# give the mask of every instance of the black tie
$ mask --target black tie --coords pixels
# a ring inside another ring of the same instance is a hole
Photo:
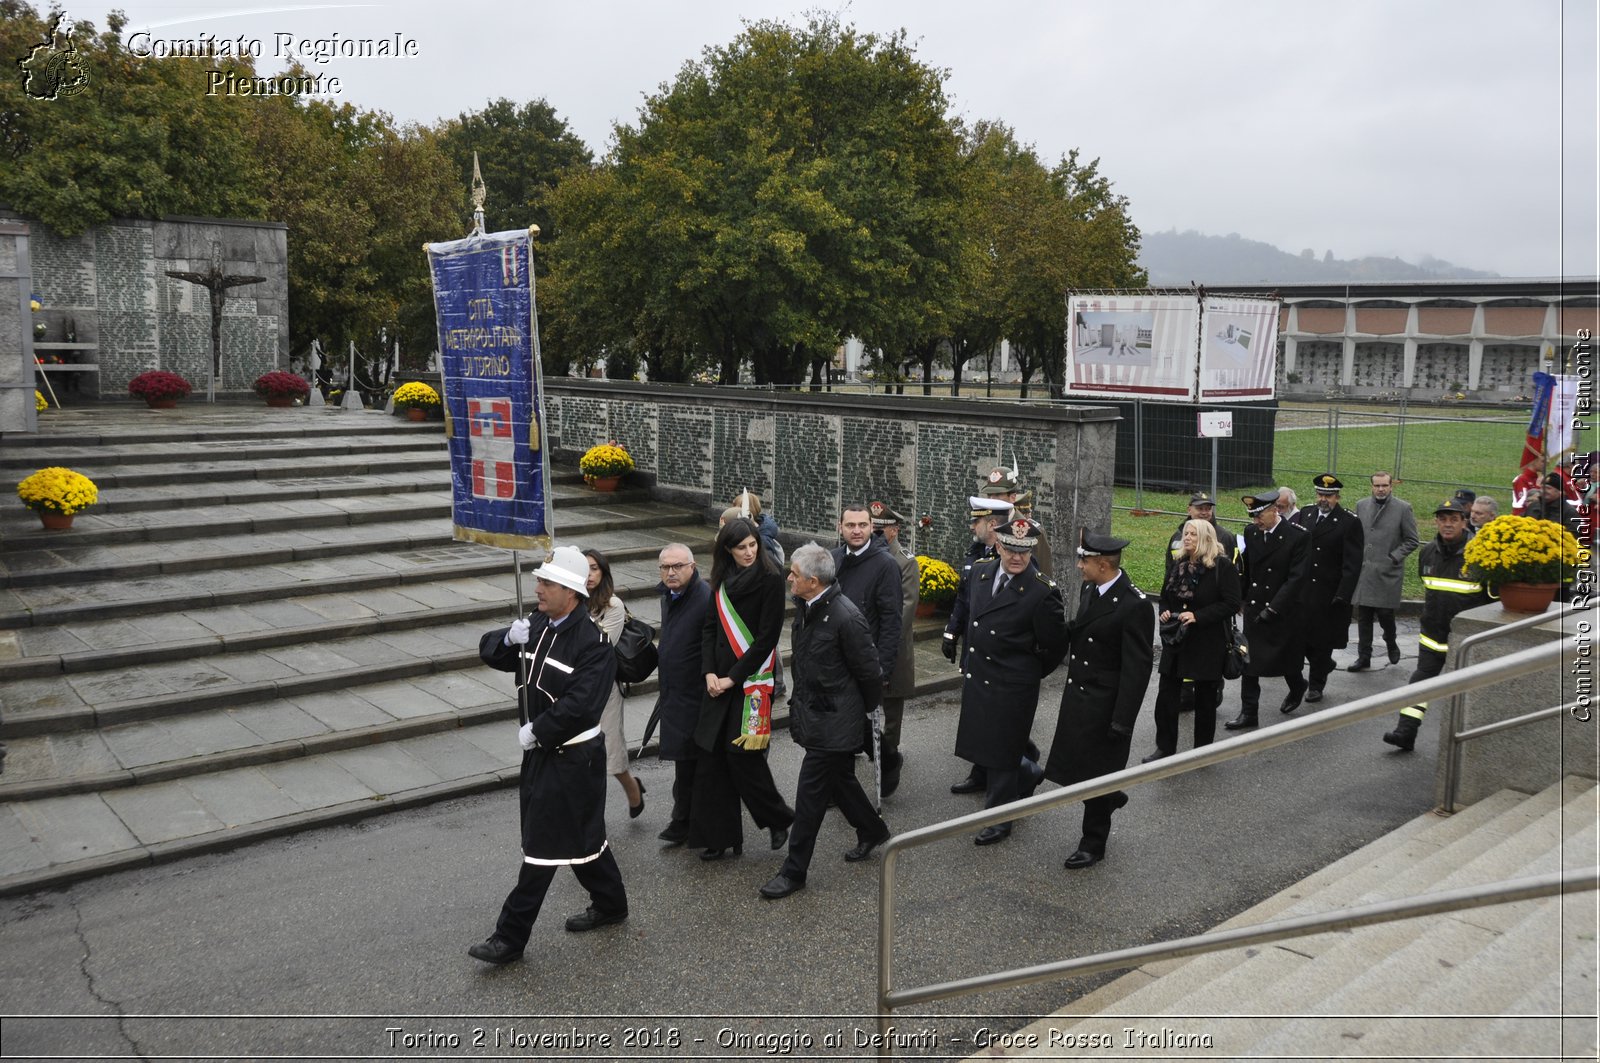
[[[995,585],[994,594],[996,598],[1006,585],[1010,578],[1010,574],[1003,572],[996,578]]]

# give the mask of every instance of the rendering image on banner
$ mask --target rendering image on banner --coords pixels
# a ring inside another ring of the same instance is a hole
[[[1069,295],[1066,382],[1068,392],[1116,397],[1153,397],[1181,401],[1192,398],[1195,384],[1197,304],[1193,295]]]
[[[452,515],[455,539],[512,549],[549,548],[551,525],[541,440],[542,388],[537,357],[537,319],[527,230],[513,230],[427,246],[434,289],[446,423],[452,470]]]
[[[1199,399],[1259,400],[1271,398],[1275,392],[1275,381],[1279,304],[1272,300],[1209,297],[1204,301],[1199,381]]]

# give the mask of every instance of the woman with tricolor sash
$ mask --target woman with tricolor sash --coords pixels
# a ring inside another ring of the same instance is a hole
[[[701,859],[718,860],[729,849],[742,853],[743,828],[739,807],[741,798],[758,827],[768,830],[773,850],[784,847],[795,814],[777,791],[765,757],[771,736],[773,671],[786,603],[785,576],[767,552],[752,521],[736,517],[721,528],[716,539],[710,582],[712,603],[702,635],[702,666],[707,686],[694,739],[703,753],[696,772],[688,844],[702,850]]]

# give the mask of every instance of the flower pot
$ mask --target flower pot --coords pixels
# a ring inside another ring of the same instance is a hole
[[[918,618],[934,618],[940,614],[940,607],[936,602],[920,601],[916,604],[915,615]]]
[[[39,510],[38,514],[44,529],[53,531],[68,530],[72,527],[75,515],[51,511]]]
[[[608,477],[594,477],[588,481],[595,492],[609,493],[617,491],[621,480],[621,476],[610,476]]]
[[[270,396],[265,399],[267,407],[280,408],[285,408],[292,407],[295,401],[293,397],[285,396]]]
[[[1516,582],[1508,582],[1500,585],[1497,589],[1503,609],[1513,612],[1535,614],[1545,612],[1552,602],[1560,585],[1556,583],[1542,583],[1536,584]]]
[[[412,407],[405,410],[408,421],[420,422],[426,420],[427,413],[423,408]]]
[[[177,399],[170,398],[166,399],[146,399],[149,408],[154,409],[175,409],[178,403]]]

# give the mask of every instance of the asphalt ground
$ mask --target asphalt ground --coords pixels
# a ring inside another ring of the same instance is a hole
[[[648,758],[635,769],[649,789],[645,815],[630,821],[616,787],[607,788],[609,833],[630,894],[631,918],[623,925],[575,936],[561,927],[588,899],[569,873],[558,874],[523,961],[494,969],[467,958],[465,948],[486,936],[518,869],[516,797],[503,790],[0,901],[0,1055],[5,1058],[392,1059],[868,1058],[872,1055],[879,858],[848,866],[839,858],[855,837],[836,812],[825,821],[806,890],[774,903],[756,894],[782,861],[748,823],[744,856],[709,863],[655,840],[668,819],[671,766]],[[1026,820],[1005,844],[977,849],[964,837],[917,850],[902,858],[896,984],[925,984],[1206,930],[1430,808],[1435,744],[1428,727],[1414,755],[1397,754],[1379,740],[1388,723],[1371,722],[1138,788],[1115,820],[1106,861],[1082,872],[1060,866],[1078,838],[1078,806]],[[961,997],[896,1016],[901,1056],[962,1059],[978,1049],[979,1030],[1014,1031],[1112,976]],[[905,780],[883,814],[896,831],[976,811],[982,799],[947,792],[967,767],[952,756],[959,694],[924,696],[907,706]],[[1326,708],[1393,686],[1409,674],[1409,660],[1394,669],[1331,678]],[[783,732],[770,753],[780,790],[791,795],[801,753]],[[1033,736],[1047,750],[1062,687],[1060,677],[1047,684]],[[1153,747],[1152,687],[1132,747],[1136,758]],[[1265,680],[1263,721],[1270,726],[1281,685]],[[1218,717],[1237,711],[1233,684]],[[1180,723],[1180,749],[1189,746],[1189,716]]]

